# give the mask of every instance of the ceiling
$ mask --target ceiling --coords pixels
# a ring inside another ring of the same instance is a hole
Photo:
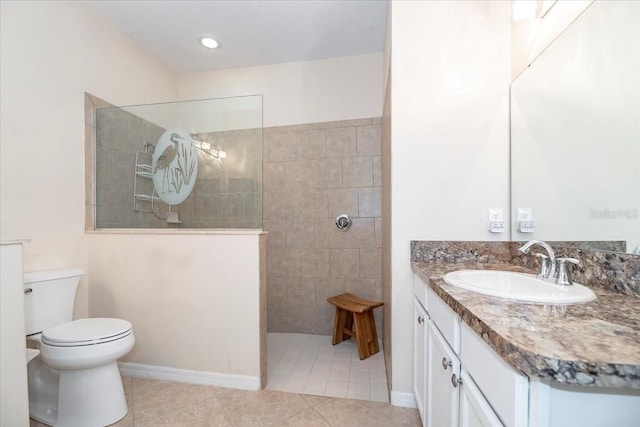
[[[160,0],[90,0],[94,9],[121,29],[146,50],[152,53],[178,73],[236,68],[290,62],[304,61],[382,52],[384,48],[387,13],[387,0],[189,0],[180,1]],[[221,44],[218,49],[209,50],[199,44],[199,38],[205,35],[212,36]]]

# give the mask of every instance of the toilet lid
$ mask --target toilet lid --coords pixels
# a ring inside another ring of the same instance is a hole
[[[132,331],[132,326],[130,322],[121,319],[109,318],[92,318],[88,319],[80,319],[50,328],[42,332],[42,340],[45,344],[57,346],[71,346],[92,345],[115,340],[129,335]]]

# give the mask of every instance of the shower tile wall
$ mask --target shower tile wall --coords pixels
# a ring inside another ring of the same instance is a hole
[[[166,221],[155,217],[153,214],[133,210],[133,196],[135,160],[137,150],[142,150],[145,142],[154,144],[163,133],[165,129],[122,109],[116,108],[105,108],[98,111],[96,115],[96,224],[98,228],[128,227],[133,228],[147,227],[152,228],[161,228],[167,226]],[[151,180],[138,179],[139,193],[151,194],[153,187]],[[143,202],[148,208],[149,203]]]
[[[220,160],[199,151],[199,166],[198,177],[192,193],[180,206],[180,214],[182,222],[193,228],[261,228],[262,214],[262,128],[232,131],[204,133],[198,134],[198,138],[211,144],[226,152],[227,158]]]
[[[364,298],[381,301],[381,122],[379,118],[268,128],[264,128],[263,174],[263,229],[268,231],[268,332],[292,332],[327,335],[332,333],[335,308],[326,301],[328,297],[344,292],[351,292]],[[335,225],[335,217],[343,212],[353,217],[353,226],[348,232],[340,232]],[[376,309],[375,314],[379,337],[382,329],[382,309]]]

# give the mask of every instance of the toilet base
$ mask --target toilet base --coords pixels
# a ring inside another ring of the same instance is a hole
[[[65,370],[55,371],[41,364],[39,360],[33,360],[30,364],[36,362],[35,366],[29,366],[32,370],[31,374],[37,374],[36,378],[30,378],[30,398],[29,409],[31,418],[42,423],[57,427],[101,427],[115,423],[127,415],[128,410],[121,378],[116,361],[94,368],[78,370]],[[51,389],[57,389],[57,393],[51,393]],[[52,384],[57,380],[58,384]]]

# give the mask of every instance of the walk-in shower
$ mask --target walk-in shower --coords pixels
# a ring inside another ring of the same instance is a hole
[[[167,254],[162,263],[189,252],[197,243],[207,246],[198,256],[217,250],[218,257],[234,249],[215,246],[228,234],[236,232],[238,242],[243,234],[254,232],[260,235],[260,270],[247,297],[259,295],[260,339],[261,386],[274,390],[383,401],[389,400],[383,352],[361,361],[352,341],[333,346],[331,339],[335,309],[326,299],[346,291],[370,300],[382,300],[381,245],[381,118],[372,118],[262,127],[262,96],[243,97],[120,107],[98,105],[94,115],[95,183],[95,201],[92,207],[98,239],[129,253],[140,250],[149,256],[144,268],[136,265],[134,275],[143,270],[154,277],[149,283],[167,281],[157,268],[156,251]],[[191,274],[192,266],[168,271],[176,276],[164,287],[170,292],[178,288],[192,297],[187,317],[196,316],[201,324],[211,325],[208,314],[194,293],[206,291],[215,300],[231,292],[230,285],[252,260],[244,251],[224,264],[234,269],[225,276],[206,260],[198,280],[187,281],[177,275]],[[382,309],[374,313],[379,337],[384,340]],[[255,315],[255,310],[245,310],[246,302],[235,303],[233,312]],[[344,213],[351,219],[351,227],[335,219]],[[180,239],[181,248],[176,250],[174,238]],[[132,308],[127,314],[135,318],[137,312]]]

